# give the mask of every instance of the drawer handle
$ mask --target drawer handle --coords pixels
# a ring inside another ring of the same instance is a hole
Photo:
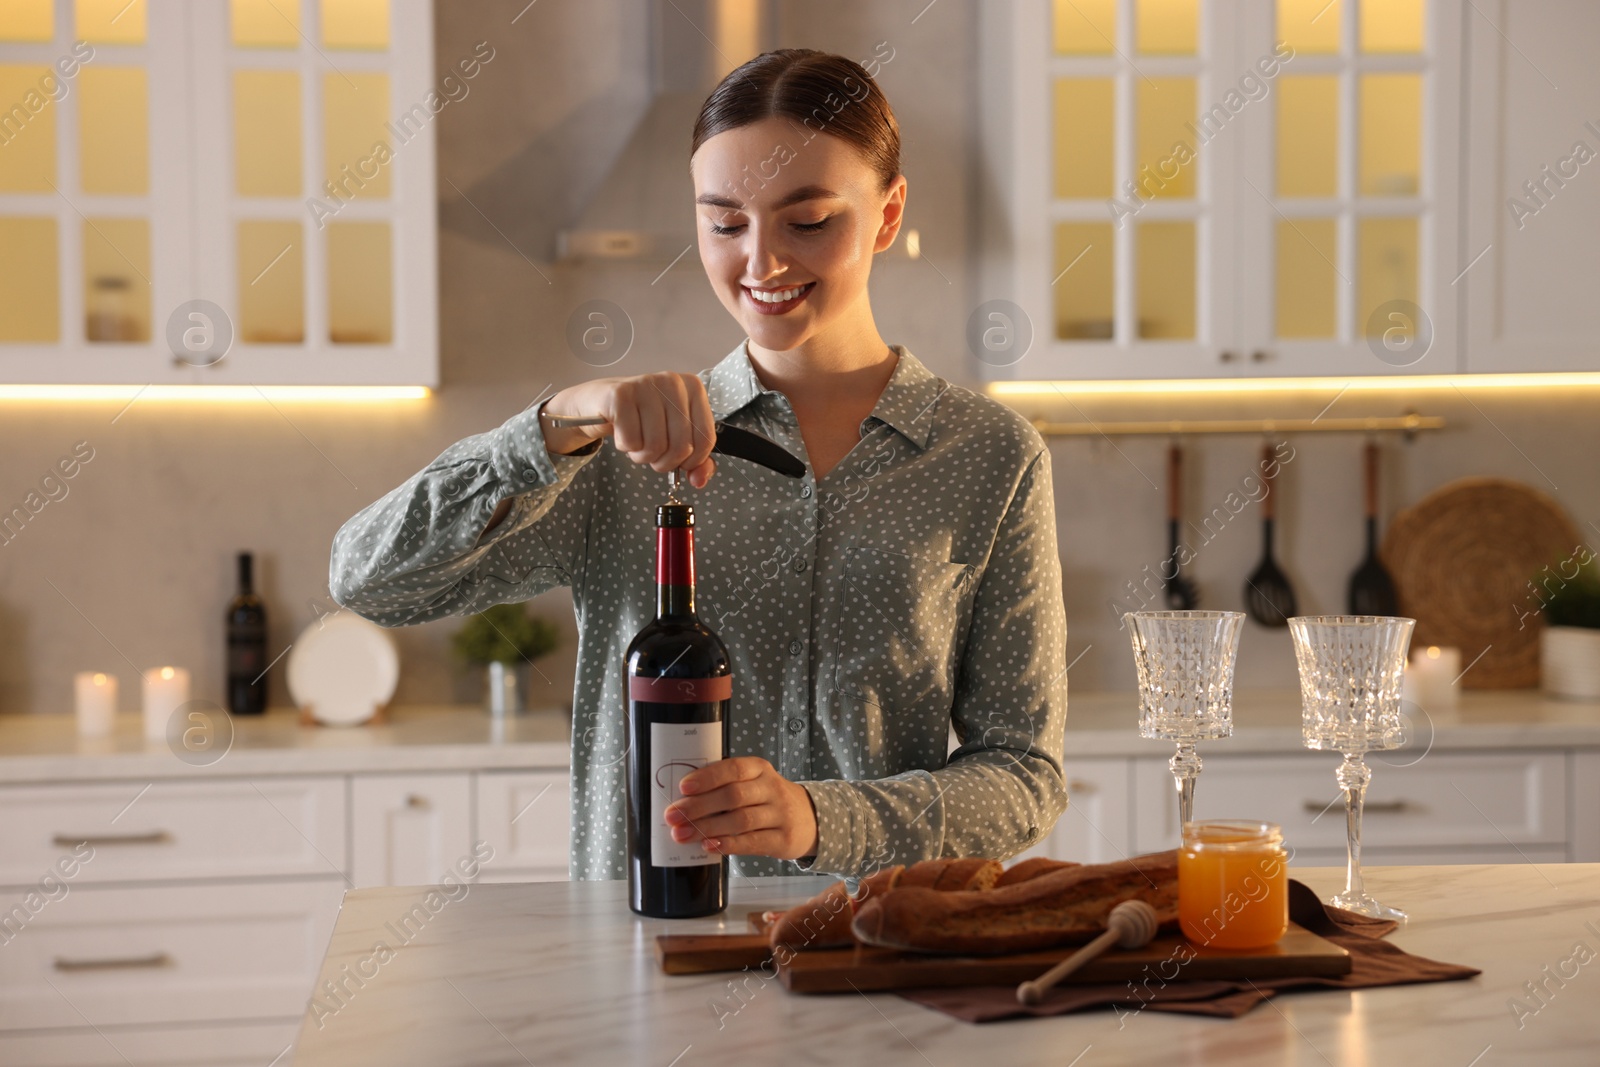
[[[82,843],[97,846],[164,844],[172,840],[172,835],[162,829],[143,833],[112,835],[97,835],[77,836],[61,834],[54,835],[53,842],[57,847],[74,847]]]
[[[169,955],[164,952],[157,952],[146,956],[128,957],[111,957],[95,959],[68,959],[57,956],[53,962],[54,969],[61,972],[77,972],[119,969],[149,969],[170,966],[173,962]]]
[[[1401,813],[1412,810],[1414,805],[1403,799],[1389,801],[1368,801],[1363,804],[1363,811],[1369,813],[1390,814]],[[1331,803],[1308,799],[1303,801],[1303,811],[1314,813],[1321,813],[1331,807]]]
[[[407,795],[406,800],[406,805],[413,809],[425,810],[432,806],[428,798],[420,794],[412,793]]]

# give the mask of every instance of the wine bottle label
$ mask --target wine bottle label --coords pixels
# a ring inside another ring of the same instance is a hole
[[[673,840],[671,828],[664,821],[666,807],[683,796],[677,787],[682,778],[696,769],[721,758],[723,723],[717,722],[673,723],[651,722],[650,727],[651,785],[651,864],[658,867],[681,867],[719,864],[722,858],[706,852],[698,841],[683,843]]]
[[[264,634],[229,634],[227,645],[227,670],[230,675],[249,675],[253,678],[261,672],[265,666]]]

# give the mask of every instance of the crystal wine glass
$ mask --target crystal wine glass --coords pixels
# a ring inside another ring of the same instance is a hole
[[[1168,763],[1177,788],[1180,826],[1192,822],[1194,784],[1203,764],[1196,750],[1197,741],[1231,736],[1234,669],[1245,614],[1238,612],[1204,611],[1127,612],[1123,617],[1132,644],[1140,691],[1139,726],[1141,737],[1174,741],[1178,749]]]
[[[1414,619],[1377,616],[1313,616],[1288,619],[1297,658],[1302,692],[1304,745],[1309,749],[1339,751],[1345,756],[1335,775],[1346,799],[1348,860],[1346,890],[1329,898],[1332,905],[1370,917],[1405,921],[1406,913],[1384,905],[1365,892],[1360,866],[1361,826],[1364,797],[1371,773],[1363,758],[1366,752],[1397,748],[1405,741],[1401,710],[1401,685]]]

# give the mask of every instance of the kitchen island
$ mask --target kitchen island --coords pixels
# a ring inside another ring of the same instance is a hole
[[[747,910],[798,903],[826,883],[808,878],[733,881],[732,905],[723,917],[675,922],[638,918],[626,908],[624,882],[461,886],[429,899],[427,886],[348,892],[293,1057],[297,1067],[435,1065],[632,1064],[671,1067],[712,1064],[1082,1064],[1377,1065],[1594,1064],[1600,1026],[1600,863],[1369,868],[1368,888],[1413,916],[1391,939],[1415,954],[1483,969],[1470,981],[1363,990],[1284,993],[1236,1020],[1103,1010],[1061,1017],[971,1025],[889,995],[795,996],[757,973],[663,976],[654,957],[655,934],[742,931]],[[1296,868],[1291,873],[1325,896],[1343,884],[1340,868]]]

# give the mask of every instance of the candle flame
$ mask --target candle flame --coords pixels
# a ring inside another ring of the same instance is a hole
[[[93,677],[93,684],[96,686],[102,686],[106,684],[107,680],[107,676],[103,673],[97,673]]]
[[[1437,646],[1429,646],[1427,650],[1427,654],[1430,659],[1436,659],[1440,658],[1441,652],[1440,648]]]
[[[170,679],[174,677],[174,669],[171,667],[163,667],[160,672],[161,679]],[[1432,650],[1436,652],[1438,650]]]

